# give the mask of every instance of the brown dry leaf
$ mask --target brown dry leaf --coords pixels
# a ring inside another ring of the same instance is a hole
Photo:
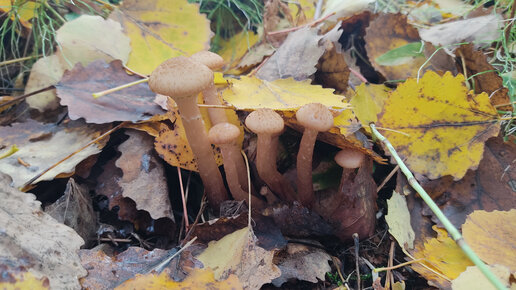
[[[294,279],[306,281],[313,283],[318,283],[318,281],[325,281],[325,277],[326,273],[331,271],[331,266],[327,263],[332,259],[325,251],[314,247],[310,247],[300,244],[291,243],[287,245],[285,252],[280,252],[275,259],[275,263],[281,271],[281,276],[273,280],[272,283],[274,286],[279,287],[290,279]],[[311,241],[304,241],[308,243],[317,244],[317,242]]]
[[[294,32],[290,33],[285,41],[257,72],[256,76],[262,80],[273,81],[279,79],[293,78],[298,81],[304,80],[316,72],[316,66],[320,58],[323,54],[326,48],[324,43],[327,41],[332,42],[337,42],[342,32],[338,24],[334,28],[324,35],[318,35],[318,29],[307,27],[302,28]]]
[[[472,82],[474,89],[476,93],[486,92],[490,96],[491,104],[494,105],[510,104],[510,100],[508,94],[508,89],[503,86],[503,79],[500,77],[495,69],[491,64],[487,62],[487,58],[482,51],[474,49],[473,44],[463,44],[454,52],[460,60],[465,62],[465,67],[467,71],[467,76],[471,76],[475,75]],[[512,106],[507,105],[499,108],[501,110],[505,110],[512,111]],[[463,67],[459,66],[459,68],[462,72]],[[463,71],[462,73],[466,75]]]
[[[290,9],[287,4],[281,1],[277,0],[265,0],[264,3],[263,21],[264,39],[275,47],[279,47],[284,41],[288,34],[286,33],[279,34],[273,35],[269,35],[268,33],[284,29],[293,26],[293,18]]]
[[[471,266],[466,269],[460,276],[452,281],[452,290],[467,290],[474,289],[491,290],[495,290],[495,287],[476,266]],[[510,278],[511,274],[508,268],[501,265],[488,265],[492,273],[503,283],[504,283],[507,288],[511,288]],[[511,285],[515,285],[514,283]]]
[[[462,228],[463,236],[466,241],[482,260],[489,264],[496,264],[506,266],[514,275],[516,272],[516,232],[516,209],[512,209],[508,211],[496,211],[489,212],[482,210],[475,211],[468,216]]]
[[[242,287],[250,289],[258,289],[263,285],[269,283],[274,279],[280,276],[281,273],[277,266],[273,264],[272,260],[274,255],[274,251],[268,251],[256,245],[256,239],[250,229],[247,227],[234,232],[215,242],[211,242],[206,250],[196,257],[199,260],[203,263],[205,268],[211,268],[214,272],[216,280],[228,278],[230,274],[235,274],[242,283]]]
[[[346,63],[344,55],[340,51],[340,47],[338,50],[336,45],[340,46],[340,44],[335,45],[335,43],[326,41],[326,50],[319,60],[316,67],[317,69],[314,76],[316,82],[322,84],[323,87],[335,88],[337,92],[345,92],[348,87],[348,82],[350,71]]]
[[[163,165],[156,155],[153,149],[153,138],[143,132],[129,130],[125,132],[130,138],[117,147],[121,154],[115,164],[123,171],[123,177],[118,183],[123,190],[122,195],[132,199],[136,204],[136,209],[148,211],[153,219],[168,218],[174,222],[174,218],[168,194],[168,187],[165,176]]]
[[[513,184],[516,179],[516,168],[513,164],[513,160],[516,160],[516,145],[512,142],[503,142],[501,137],[488,139],[484,152],[483,157],[476,171],[469,170],[461,180],[454,182],[452,177],[448,176],[421,184],[425,189],[433,198],[451,222],[458,228],[465,222],[467,216],[475,210],[483,210],[487,211],[500,210],[509,210],[516,207],[516,196]],[[432,216],[433,221],[442,228],[442,223],[427,209],[420,212],[427,216]]]
[[[443,72],[450,71],[454,76],[458,73],[454,58],[448,53],[447,53],[445,49],[439,49],[435,47],[429,42],[424,42],[424,53],[425,57],[429,60],[430,65],[427,69],[439,72],[439,71]]]
[[[0,171],[10,175],[13,180],[13,186],[18,187],[22,186],[38,174],[83,147],[106,131],[106,126],[92,125],[88,125],[81,121],[75,121],[65,122],[56,127],[54,124],[42,124],[35,121],[31,121],[24,123],[15,123],[10,126],[2,127],[0,135],[0,144],[9,147],[15,144],[20,150],[8,157],[0,160]],[[32,182],[34,184],[40,181],[51,180],[62,173],[70,173],[74,172],[76,165],[88,157],[98,153],[105,145],[107,138],[103,140],[87,147]],[[24,165],[19,162],[18,158],[27,164]]]
[[[61,100],[60,103],[68,107],[69,116],[72,120],[83,118],[89,123],[109,123],[117,121],[130,121],[134,122],[148,119],[152,116],[165,113],[158,105],[154,103],[155,93],[151,92],[146,82],[94,99],[92,95],[93,93],[102,91],[141,79],[140,77],[126,73],[120,60],[115,60],[108,64],[102,60],[97,60],[84,67],[79,63],[71,70],[66,72],[60,82],[56,86],[58,95]]]
[[[410,77],[416,77],[418,71],[426,60],[425,57],[417,57],[410,60],[409,62],[398,65],[386,66],[380,65],[375,61],[378,57],[393,49],[398,48],[413,42],[419,42],[420,38],[417,30],[407,23],[407,16],[400,14],[381,14],[372,21],[367,29],[365,38],[367,54],[370,61],[374,68],[384,76],[388,80],[401,80]]]
[[[472,266],[473,264],[452,239],[448,235],[444,229],[437,228],[435,225],[433,228],[438,234],[437,238],[428,239],[423,243],[416,241],[414,250],[411,252],[415,259],[423,258],[424,262],[412,264],[412,268],[421,275],[439,288],[450,288],[450,281],[458,277],[461,273],[465,271],[468,266]],[[429,271],[428,268],[432,269],[434,272]]]
[[[31,194],[21,192],[9,186],[7,175],[0,174],[0,228],[3,232],[0,236],[0,270],[2,270],[2,276],[9,276],[12,271],[17,272],[17,267],[24,267],[38,279],[48,277],[51,289],[79,289],[80,287],[78,279],[87,275],[86,271],[81,265],[77,252],[84,242],[82,238],[72,229],[58,222],[41,210],[41,203]]]
[[[127,62],[131,48],[129,43],[129,39],[123,34],[120,24],[112,20],[106,20],[99,16],[82,15],[76,19],[66,22],[61,28],[56,31],[56,41],[59,43],[57,51],[54,55],[39,60],[37,65],[32,70],[25,91],[26,94],[48,86],[56,84],[66,70],[73,68],[75,64],[80,62],[83,66],[87,65],[95,60],[101,59],[108,62],[119,58],[123,63]],[[55,109],[58,105],[54,92],[47,92],[27,98],[27,103],[33,108],[43,111],[49,109]],[[49,71],[51,75],[46,75]]]
[[[166,271],[158,275],[153,273],[145,275],[138,275],[132,279],[115,288],[116,290],[131,289],[145,289],[149,290],[170,289],[208,289],[235,290],[244,289],[241,282],[239,280],[236,275],[230,274],[225,280],[219,281],[216,280],[212,271],[208,269],[202,269],[196,268],[192,270],[184,281],[177,282],[170,278]]]
[[[88,188],[86,186],[77,184],[73,178],[70,178],[68,182],[63,196],[51,205],[45,207],[45,212],[54,218],[59,222],[68,226],[75,230],[84,240],[87,244],[90,239],[95,236],[97,228],[97,218],[92,206],[92,200],[90,196]]]
[[[137,274],[147,272],[168,256],[171,252],[160,249],[155,249],[150,251],[137,247],[130,247],[121,253],[115,254],[112,250],[101,245],[93,249],[83,250],[78,251],[83,266],[88,269],[88,276],[80,279],[81,287],[88,289],[113,289],[122,282],[131,279]],[[183,252],[180,256],[181,263],[185,263],[190,267],[199,267],[200,263],[193,260],[192,256],[188,257]],[[170,263],[166,270],[170,268],[174,271],[175,269],[174,263]]]

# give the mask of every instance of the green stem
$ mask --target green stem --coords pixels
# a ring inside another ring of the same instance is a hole
[[[490,282],[499,290],[507,289],[503,283],[495,276],[487,266],[476,254],[469,246],[463,238],[461,234],[450,221],[414,177],[408,168],[401,159],[392,145],[385,137],[378,132],[375,125],[371,122],[370,127],[374,135],[384,144],[396,161],[400,168],[407,178],[410,185],[418,192],[420,196],[445,227],[445,228],[456,243],[470,260],[474,263]]]
[[[42,3],[45,7],[46,8],[58,19],[62,22],[62,24],[66,23],[67,22],[53,7],[49,5],[47,1],[43,1]]]

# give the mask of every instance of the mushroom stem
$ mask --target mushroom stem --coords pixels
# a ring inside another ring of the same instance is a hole
[[[217,90],[214,84],[212,84],[202,92],[205,103],[209,105],[223,105],[218,97]],[[208,114],[212,125],[214,125],[225,122],[228,122],[228,120],[224,109],[220,108],[208,108]]]
[[[301,141],[297,157],[297,184],[298,198],[301,203],[302,204],[307,207],[311,207],[314,203],[315,199],[313,188],[312,175],[312,164],[313,154],[314,148],[318,133],[318,131],[309,128],[305,128]]]
[[[224,201],[228,199],[227,192],[224,186],[221,174],[215,161],[212,148],[208,139],[202,117],[196,102],[196,96],[192,96],[188,98],[176,98],[174,99],[178,107],[188,141],[196,158],[200,176],[203,182],[206,191],[212,193],[207,195],[211,205],[217,206]]]

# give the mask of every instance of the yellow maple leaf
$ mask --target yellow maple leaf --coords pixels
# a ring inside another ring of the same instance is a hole
[[[500,127],[496,110],[490,103],[488,95],[484,93],[476,95],[465,87],[463,74],[453,77],[448,71],[443,77],[432,71],[428,71],[419,81],[410,78],[396,89],[385,102],[382,113],[378,117],[378,127],[389,129],[383,132],[413,173],[424,175],[431,179],[435,179],[445,175],[451,175],[456,180],[461,179],[468,169],[476,169],[483,155],[484,142],[489,138],[497,135]]]
[[[131,41],[132,49],[127,66],[143,74],[148,74],[165,60],[176,56],[192,54],[199,51],[208,49],[211,36],[209,21],[204,14],[200,14],[198,5],[190,3],[186,0],[125,0],[122,5],[111,13],[110,18],[120,22]]]
[[[192,270],[184,281],[179,282],[173,281],[165,271],[158,275],[153,273],[144,275],[137,274],[134,278],[128,280],[121,285],[115,288],[119,290],[130,289],[145,289],[149,290],[154,289],[219,289],[223,290],[240,289],[244,289],[236,276],[231,274],[228,278],[222,281],[216,281],[213,272],[209,269],[202,269],[196,268]]]

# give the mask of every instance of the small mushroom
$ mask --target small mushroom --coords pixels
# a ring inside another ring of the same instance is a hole
[[[152,91],[173,98],[178,107],[187,138],[197,162],[198,169],[206,191],[208,199],[212,206],[217,209],[222,201],[229,199],[224,185],[220,171],[215,161],[211,145],[208,139],[207,133],[197,103],[197,95],[203,90],[213,83],[213,73],[209,68],[186,57],[181,56],[166,60],[155,69],[150,76],[149,81],[149,86]]]
[[[348,191],[344,188],[350,185],[349,179],[351,174],[355,172],[355,169],[360,167],[364,160],[364,153],[357,150],[348,149],[342,150],[337,153],[334,158],[335,162],[340,166],[343,167],[343,171],[339,187],[339,192],[346,192]]]
[[[205,65],[213,71],[220,69],[224,65],[224,61],[222,57],[217,54],[213,53],[209,51],[200,51],[190,56],[191,59],[195,61]],[[209,105],[223,105],[218,96],[216,86],[212,82],[210,86],[209,86],[202,92],[205,103]],[[224,122],[228,122],[226,114],[224,109],[220,108],[208,108],[208,114],[213,126],[214,125]]]
[[[300,125],[301,125],[305,128],[302,137],[297,157],[297,180],[298,200],[306,207],[311,208],[315,200],[312,178],[312,160],[314,148],[318,133],[328,131],[333,125],[333,115],[327,107],[319,103],[311,103],[302,106],[296,113],[296,118]]]
[[[260,177],[271,189],[275,193],[279,195],[282,200],[290,202],[294,200],[295,193],[291,186],[278,171],[276,167],[277,147],[279,134],[284,130],[284,122],[281,116],[271,109],[261,108],[250,113],[246,118],[245,123],[248,128],[257,135],[257,149],[256,164],[258,173]]]
[[[218,146],[221,150],[224,161],[224,169],[226,173],[226,180],[230,190],[235,200],[244,200],[247,204],[249,196],[247,192],[248,188],[244,190],[242,189],[244,181],[239,178],[238,170],[236,165],[239,160],[243,163],[243,159],[237,144],[237,140],[240,134],[240,131],[238,127],[230,123],[219,123],[211,128],[208,134],[210,142]],[[266,206],[265,202],[255,196],[251,195],[252,201],[252,206],[255,208],[263,208]],[[248,184],[247,178],[245,178],[245,184]]]

